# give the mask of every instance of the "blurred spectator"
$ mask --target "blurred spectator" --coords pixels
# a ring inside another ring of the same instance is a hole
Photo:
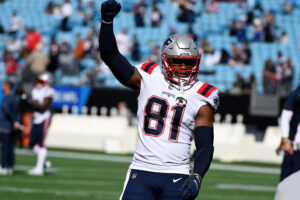
[[[206,38],[203,38],[201,42],[201,50],[205,53],[212,53],[213,52],[213,48],[211,46],[208,42]]]
[[[219,4],[217,0],[210,0],[210,1],[206,7],[206,12],[209,13],[217,13],[219,10]]]
[[[13,54],[15,55],[19,53],[20,50],[21,52],[22,46],[22,42],[18,39],[16,38],[18,37],[13,37],[9,43],[8,43],[7,47],[8,51],[9,51]]]
[[[141,58],[140,53],[140,45],[136,35],[134,35],[133,38],[133,44],[131,54],[131,59],[134,61],[140,61]]]
[[[66,41],[68,40],[63,40],[63,41],[59,48],[59,66],[62,70],[64,74],[69,73],[71,66],[71,49],[70,44]]]
[[[53,0],[49,1],[45,9],[45,13],[50,15],[53,14],[54,7],[55,5],[53,1],[51,1]]]
[[[197,44],[198,40],[198,36],[197,35],[193,30],[192,26],[189,26],[188,31],[188,33],[187,33],[189,37],[191,37]]]
[[[230,57],[229,53],[225,50],[227,49],[222,48],[221,51],[221,55],[220,62],[218,63],[223,64],[228,64]]]
[[[229,32],[230,36],[236,36],[237,30],[237,24],[235,20],[232,20],[229,28],[230,30],[230,34]]]
[[[93,45],[94,45],[93,40],[92,34],[90,32],[88,35],[87,33],[86,39],[84,41],[84,54],[85,56],[92,57]]]
[[[9,49],[4,49],[3,55],[3,59],[5,66],[5,71],[7,76],[9,77],[10,81],[16,82],[14,81],[16,81],[15,78],[16,78],[15,76],[19,66],[15,59],[13,55],[10,51],[7,50]]]
[[[273,63],[271,59],[269,59],[266,61],[265,68],[263,74],[263,79],[264,93],[267,94],[274,94],[276,93],[276,89],[278,78],[277,79],[275,68]]]
[[[13,35],[17,33],[25,27],[25,23],[23,19],[22,18],[18,16],[16,11],[13,11],[12,15],[11,22],[9,30],[9,34]]]
[[[289,42],[288,35],[287,37],[286,31],[282,31],[280,40],[282,44],[288,44]]]
[[[118,47],[119,50],[122,55],[127,56],[130,51],[132,47],[132,44],[130,39],[128,35],[128,31],[126,28],[121,31],[123,32],[118,33],[116,36],[116,40]]]
[[[240,17],[239,21],[240,20],[236,27],[236,36],[238,40],[238,41],[242,42],[247,41],[246,34],[247,30],[246,17],[244,16],[240,16]]]
[[[93,1],[89,1],[91,2],[88,2],[88,6],[85,6],[83,10],[81,12],[84,17],[84,20],[83,25],[86,26],[92,21],[95,19],[98,13],[98,10],[97,10]]]
[[[285,14],[290,14],[294,6],[297,2],[296,0],[285,0]]]
[[[254,35],[253,40],[254,42],[258,42],[262,40],[263,35],[263,31],[262,22],[260,18],[256,18],[253,23],[254,25]]]
[[[251,90],[252,91],[256,89],[256,80],[254,74],[251,74],[249,78],[248,82],[245,83],[243,89],[243,93],[246,94],[251,94]]]
[[[84,42],[81,38],[79,34],[76,34],[76,39],[77,43],[75,47],[73,52],[74,54],[74,64],[73,66],[75,67],[72,67],[70,73],[74,75],[79,73],[80,63],[81,60],[84,56],[85,51],[84,46]]]
[[[243,65],[245,64],[244,60],[245,62],[245,55],[244,55],[242,50],[238,48],[235,44],[233,44],[231,45],[232,55],[229,61],[229,65],[234,66],[239,65]]]
[[[252,55],[251,51],[247,42],[244,42],[243,45],[243,50],[242,48],[243,54],[244,59],[243,60],[245,64],[250,64],[251,59]]]
[[[38,32],[33,28],[28,28],[27,31],[26,37],[27,49],[28,49],[30,53],[31,52],[35,50],[38,43],[39,44],[41,41],[41,37],[42,37],[40,33]]]
[[[140,2],[136,3],[133,8],[132,11],[134,14],[135,23],[136,27],[143,27],[145,26],[144,22],[144,18],[146,13],[146,9],[145,0],[140,0]]]
[[[211,52],[204,61],[204,66],[213,66],[219,63],[221,58],[221,57],[220,53],[216,51],[213,48]]]
[[[161,57],[160,50],[160,46],[156,45],[153,49],[152,54],[150,55],[148,60],[153,61],[151,62],[158,63],[160,61]]]
[[[63,17],[60,28],[61,28],[62,31],[69,31],[70,29],[69,25],[68,24],[69,17],[71,16],[73,11],[72,8],[71,3],[70,5],[69,0],[65,0],[63,6],[62,4],[61,12]]]
[[[277,54],[277,61],[275,66],[276,76],[279,78],[277,79],[281,79],[282,77],[283,70],[283,66],[286,62],[285,58],[283,57],[281,52],[279,51]]]
[[[49,53],[49,64],[47,68],[47,72],[48,71],[52,73],[54,73],[58,67],[59,65],[59,45],[56,40],[54,36],[52,39],[51,37],[51,41]]]
[[[236,75],[236,79],[233,85],[233,88],[228,91],[232,94],[238,95],[245,94],[250,94],[251,92],[251,91],[255,90],[256,86],[256,82],[255,77],[253,74],[251,74],[248,81],[245,80],[241,75],[242,74],[237,73]]]
[[[244,89],[246,85],[246,81],[243,78],[238,72],[236,75],[236,79],[233,85],[233,87],[230,91],[231,94],[242,94]]]
[[[287,62],[283,64],[282,71],[282,81],[281,79],[282,87],[282,94],[284,95],[288,95],[290,92],[292,87],[292,83],[294,71],[294,64],[293,64],[291,59],[290,56],[287,60]]]
[[[180,10],[177,20],[181,22],[194,23],[195,19],[195,15],[194,11],[196,3],[195,0],[177,0]]]
[[[154,4],[153,5],[152,11],[153,10],[151,14],[151,26],[154,27],[159,27],[161,25],[161,21],[163,17],[163,16],[159,8]]]
[[[276,38],[275,37],[274,35],[276,27],[275,23],[275,19],[274,14],[272,11],[269,11],[265,18],[264,27],[263,29],[264,33],[264,38],[265,42],[274,42]]]
[[[60,17],[62,13],[61,7],[60,4],[55,4],[53,10],[53,16],[58,17]]]
[[[254,16],[254,9],[252,8],[248,10],[246,16],[247,14],[247,18],[246,21],[247,25],[249,25],[253,24]]]
[[[20,129],[19,116],[19,111],[18,100],[16,96],[12,95],[12,89],[13,85],[10,81],[5,81],[2,86],[2,91],[4,95],[1,103],[0,110],[0,131],[1,153],[1,162],[0,175],[13,175],[13,169],[15,162],[14,148],[15,146],[15,135],[14,130]]]
[[[49,63],[49,59],[42,51],[42,45],[40,42],[36,47],[36,49],[32,52],[29,55],[26,59],[26,66],[34,75],[34,77],[36,77],[41,74],[45,72]]]
[[[0,23],[0,34],[4,34],[5,32],[5,31],[1,22]]]

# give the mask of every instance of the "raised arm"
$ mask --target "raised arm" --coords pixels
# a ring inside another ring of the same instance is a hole
[[[114,75],[122,84],[135,90],[138,95],[140,90],[141,77],[137,70],[131,65],[125,57],[121,55],[118,49],[115,37],[113,31],[113,18],[117,15],[121,8],[121,4],[113,0],[108,0],[101,5],[101,14],[102,16],[100,33],[99,38],[100,55],[103,60],[110,69]]]

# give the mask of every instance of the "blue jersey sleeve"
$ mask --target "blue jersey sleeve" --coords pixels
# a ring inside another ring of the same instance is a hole
[[[283,105],[283,109],[287,110],[294,111],[295,107],[295,93],[296,95],[295,91],[290,94],[285,102],[284,107]]]

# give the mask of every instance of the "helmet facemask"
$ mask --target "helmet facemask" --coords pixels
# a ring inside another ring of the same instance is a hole
[[[200,53],[199,55],[167,55],[166,53],[162,53],[161,60],[162,58],[162,63],[164,71],[164,74],[166,78],[177,84],[183,83],[184,84],[188,84],[194,81],[197,77],[199,70],[199,66],[201,57]]]

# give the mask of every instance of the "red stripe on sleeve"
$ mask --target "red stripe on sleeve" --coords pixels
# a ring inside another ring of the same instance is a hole
[[[214,90],[218,89],[217,88],[213,86],[213,87],[209,89],[209,90],[205,95],[206,98],[208,98]]]
[[[153,61],[148,61],[144,63],[141,67],[142,70],[145,70],[145,68],[148,64],[152,62]]]
[[[201,94],[205,88],[209,85],[208,83],[204,83],[197,92],[197,93]]]
[[[158,65],[159,64],[156,64],[152,65],[148,71],[149,74],[152,74],[152,72]]]

